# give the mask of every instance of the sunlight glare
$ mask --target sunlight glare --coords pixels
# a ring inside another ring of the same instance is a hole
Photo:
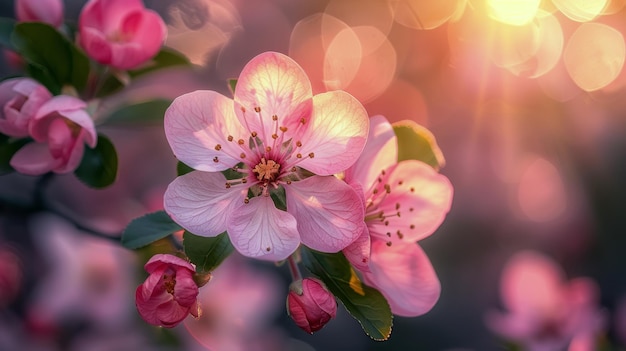
[[[581,22],[587,22],[592,20],[603,13],[604,9],[607,7],[609,0],[552,0],[553,4],[567,17],[574,21]]]
[[[487,0],[487,11],[489,16],[495,20],[512,25],[523,25],[533,20],[539,8],[541,0]]]

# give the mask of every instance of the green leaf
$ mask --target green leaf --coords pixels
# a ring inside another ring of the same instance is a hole
[[[189,173],[192,171],[194,171],[194,169],[192,168],[180,161],[178,161],[177,166],[177,176],[181,176],[185,174]]]
[[[223,233],[215,237],[204,237],[195,235],[186,231],[183,235],[183,245],[185,253],[192,263],[196,264],[196,271],[199,273],[210,273],[221,264],[223,260],[227,258],[232,253],[234,249],[230,241],[226,232]]]
[[[38,79],[43,77],[42,82],[53,94],[59,94],[63,86],[67,84],[74,86],[79,91],[85,87],[90,69],[90,65],[88,57],[57,30],[49,25],[41,22],[25,22],[16,24],[11,35],[11,42],[16,51],[18,51],[29,65],[28,71],[34,78]]]
[[[0,134],[1,139],[0,142],[0,175],[11,173],[15,170],[10,166],[10,161],[14,154],[24,145],[29,142],[29,139],[22,139],[12,140],[4,135]]]
[[[282,186],[277,189],[271,192],[270,195],[274,203],[276,208],[285,211],[287,211],[286,196],[285,190]]]
[[[303,248],[302,253],[303,261],[308,270],[323,281],[328,288],[343,304],[348,311],[361,325],[366,334],[371,338],[378,341],[387,340],[391,334],[392,322],[393,317],[388,303],[382,294],[377,290],[362,283],[349,263],[342,253],[326,254]]]
[[[393,126],[398,142],[398,161],[408,160],[410,159],[422,161],[428,164],[437,170],[445,165],[445,160],[441,151],[437,144],[434,136],[429,130],[413,121],[407,120],[394,123]]]
[[[171,234],[182,229],[178,224],[173,221],[165,211],[157,211],[132,220],[122,233],[121,242],[124,247],[131,249],[137,249],[146,246]]]
[[[13,46],[11,42],[11,35],[13,31],[16,21],[10,18],[0,18],[0,45],[13,50]]]
[[[234,95],[235,90],[236,86],[238,80],[233,78],[229,79],[228,80],[228,86],[230,90],[232,95]]]
[[[191,64],[187,57],[177,51],[167,47],[163,47],[157,55],[147,64],[138,69],[129,71],[129,75],[133,78],[139,77],[140,76],[160,69],[177,66],[186,66],[191,67]]]
[[[116,151],[114,146],[108,138],[101,134],[98,134],[98,140],[95,148],[85,147],[83,158],[79,166],[74,173],[82,182],[91,187],[98,188],[104,188],[114,183],[117,173],[118,160]]]
[[[170,105],[172,101],[163,99],[155,99],[124,106],[110,114],[106,119],[107,122],[116,123],[145,123],[162,125],[165,112]]]

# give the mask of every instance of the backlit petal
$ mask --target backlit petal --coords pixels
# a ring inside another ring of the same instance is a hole
[[[181,96],[175,99],[165,113],[164,126],[167,139],[176,157],[181,161],[189,166],[198,170],[213,172],[224,170],[233,166],[240,162],[239,156],[242,151],[241,147],[237,142],[241,137],[247,142],[249,135],[239,123],[233,112],[233,101],[213,91],[195,91]],[[233,136],[233,141],[228,141],[228,136]]]
[[[250,199],[249,203],[241,205],[233,211],[228,226],[229,236],[234,247],[243,255],[266,260],[277,261],[285,259],[295,251],[301,241],[298,234],[296,220],[291,214],[276,208],[271,198],[264,195]]]
[[[402,316],[419,316],[429,311],[439,299],[441,288],[438,278],[428,258],[422,249],[417,244],[407,243],[395,243],[388,247],[385,242],[380,240],[373,240],[370,267],[371,272],[363,272],[364,279],[367,284],[378,288],[388,301],[394,314]]]
[[[289,185],[285,186],[287,202],[287,210],[296,218],[302,243],[309,247],[322,252],[337,252],[345,248],[361,235],[363,228],[364,209],[361,198],[349,185],[333,176],[324,177],[318,176],[313,176],[304,180],[295,182]]]
[[[218,235],[226,230],[226,221],[235,203],[243,201],[247,189],[235,186],[226,189],[226,179],[220,172],[206,172],[194,171],[177,178],[168,186],[164,195],[164,208],[174,221],[192,233],[197,235],[211,237]]]
[[[302,146],[297,152],[302,154],[305,158],[299,165],[318,175],[329,175],[342,172],[351,166],[357,159],[361,153],[366,142],[369,128],[369,119],[363,106],[353,97],[344,91],[334,91],[316,95],[313,99],[313,113],[310,120],[303,126],[307,129],[301,138]],[[306,158],[310,154],[315,156],[311,158]]]
[[[369,197],[369,193],[377,178],[383,171],[397,163],[397,140],[392,126],[385,117],[378,115],[370,118],[370,127],[367,141],[365,145],[362,153],[358,159],[345,173],[345,181],[351,184],[359,184],[365,191],[367,197]]]
[[[276,125],[287,127],[289,133],[295,132],[296,127],[302,118],[308,118],[311,112],[311,105],[312,91],[309,79],[300,66],[287,56],[276,52],[265,52],[253,58],[243,69],[238,79],[233,99],[245,109],[245,113],[238,108],[237,115],[243,125],[248,125],[251,131],[256,131],[266,141],[275,131]],[[276,122],[272,121],[274,114],[278,118]],[[261,108],[259,113],[255,112],[255,107]]]

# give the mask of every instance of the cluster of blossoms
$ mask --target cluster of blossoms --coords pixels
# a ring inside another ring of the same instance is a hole
[[[439,298],[440,288],[439,281],[429,259],[416,242],[433,233],[442,222],[451,205],[453,191],[448,179],[426,163],[416,160],[398,161],[398,143],[392,125],[382,116],[369,117],[360,102],[346,92],[334,91],[313,95],[309,79],[299,65],[285,55],[269,51],[252,59],[243,69],[237,81],[232,99],[212,91],[197,91],[183,95],[174,100],[164,116],[165,133],[176,158],[194,170],[175,179],[166,190],[164,197],[165,210],[175,223],[196,236],[215,237],[226,232],[231,245],[243,256],[270,261],[288,261],[294,280],[287,298],[288,312],[298,326],[310,333],[318,330],[336,315],[336,298],[317,277],[301,277],[298,265],[301,251],[343,255],[359,273],[364,283],[384,296],[392,313],[404,316],[417,316],[428,312]],[[191,276],[184,276],[173,285],[171,280],[161,279],[159,291],[169,291],[168,300],[160,296],[150,303],[161,302],[159,318],[145,312],[144,299],[137,299],[139,310],[147,321],[157,325],[170,326],[164,322],[180,317],[179,311],[190,304],[177,295],[176,286],[190,284]],[[152,291],[159,271],[151,274],[142,289]],[[169,263],[172,271],[178,263]]]
[[[98,141],[94,122],[88,110],[88,102],[94,97],[89,90],[77,91],[80,80],[98,80],[93,73],[71,82],[55,81],[48,86],[62,85],[61,94],[53,94],[45,84],[33,78],[22,77],[9,79],[0,83],[0,134],[18,146],[10,160],[10,166],[18,172],[29,175],[41,175],[51,172],[62,174],[76,170],[83,157],[85,144],[94,149]],[[126,70],[138,67],[150,60],[160,49],[166,34],[165,24],[155,12],[144,8],[141,0],[90,0],[83,8],[80,14],[77,38],[78,45],[85,51],[89,58],[112,69]],[[58,28],[63,25],[63,2],[59,0],[36,1],[32,0],[17,0],[15,4],[18,23],[39,22]],[[26,66],[26,70],[33,69],[28,65],[33,64],[31,56],[22,60],[18,56],[18,64]],[[45,67],[44,70],[68,69],[64,67]],[[27,48],[23,51],[28,53],[31,48]]]
[[[344,91],[331,91],[314,95],[307,75],[297,63],[281,53],[269,52],[256,56],[243,68],[230,99],[214,91],[197,91],[177,97],[164,114],[165,135],[177,159],[193,170],[174,179],[164,194],[164,211],[172,222],[192,235],[207,238],[226,238],[226,245],[244,256],[265,261],[288,262],[294,279],[287,297],[288,312],[298,326],[310,333],[317,331],[337,314],[336,293],[326,287],[335,277],[313,269],[299,258],[308,255],[331,258],[335,267],[354,273],[352,280],[368,287],[363,295],[375,307],[384,309],[389,331],[376,338],[387,339],[391,326],[391,315],[416,316],[429,312],[440,296],[440,283],[430,261],[417,242],[435,232],[450,209],[453,191],[450,182],[433,167],[419,160],[398,160],[398,142],[392,125],[382,116],[369,117],[361,102]],[[140,0],[90,0],[82,7],[75,39],[68,36],[63,26],[63,3],[58,0],[39,2],[25,0],[16,2],[17,22],[45,22],[69,43],[68,50],[106,68],[90,72],[79,79],[59,75],[51,82],[39,77],[10,79],[0,83],[0,130],[4,142],[15,146],[9,165],[21,174],[36,175],[77,171],[89,146],[93,150],[105,137],[97,133],[92,114],[103,80],[119,77],[124,84],[124,72],[142,67],[160,51],[167,29],[158,14],[145,8]],[[210,280],[210,272],[197,272],[194,260],[160,252],[144,264],[149,278],[135,290],[137,311],[149,324],[174,327],[189,315],[199,316],[198,289]],[[21,64],[28,68],[38,58],[25,56]],[[299,266],[304,263],[312,274],[302,277]],[[15,50],[25,54],[18,39]]]

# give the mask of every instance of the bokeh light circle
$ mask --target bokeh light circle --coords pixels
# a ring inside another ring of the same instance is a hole
[[[586,91],[593,91],[605,87],[617,78],[623,68],[626,55],[626,47],[623,36],[620,32],[609,26],[599,23],[583,23],[571,36],[563,54],[563,60],[568,73],[574,82],[582,89]]]

